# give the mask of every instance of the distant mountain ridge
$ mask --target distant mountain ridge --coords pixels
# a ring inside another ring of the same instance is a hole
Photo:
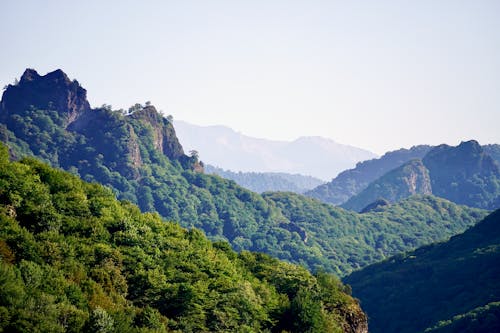
[[[499,166],[482,148],[477,141],[472,140],[460,143],[457,147],[442,144],[433,148],[421,159],[412,160],[393,170],[371,183],[362,191],[352,197],[342,205],[343,208],[359,211],[379,198],[384,198],[391,202],[395,202],[403,198],[416,194],[432,194],[454,202],[480,208],[491,209],[497,208],[500,195],[500,171]]]
[[[255,192],[260,193],[270,191],[285,191],[297,193],[303,193],[325,182],[321,180],[310,176],[305,176],[298,174],[292,174],[273,172],[260,173],[254,172],[235,172],[211,166],[212,165],[205,165],[205,172],[209,174],[215,174],[227,179],[233,180],[241,186]]]
[[[305,193],[305,195],[319,200],[323,202],[332,204],[339,205],[347,201],[348,199],[364,190],[370,183],[390,171],[413,159],[422,158],[432,147],[424,144],[407,149],[403,148],[395,151],[388,152],[379,158],[376,158],[357,163],[355,168],[343,171],[335,178],[331,181]]]
[[[178,137],[187,151],[196,150],[200,152],[201,159],[208,164],[225,169],[246,172],[283,172],[311,176],[325,180],[330,180],[343,170],[353,167],[358,162],[376,157],[376,154],[363,149],[337,143],[330,139],[319,137],[302,137],[290,142],[262,139],[244,135],[224,126],[199,126],[175,119],[174,123]]]

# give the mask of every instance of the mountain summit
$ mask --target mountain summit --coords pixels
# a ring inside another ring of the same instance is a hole
[[[26,110],[32,107],[36,107],[40,109],[57,110],[64,119],[66,125],[72,122],[82,113],[91,109],[86,97],[87,91],[75,80],[71,81],[63,71],[59,69],[42,76],[41,76],[33,69],[26,69],[18,84],[14,85],[8,85],[2,96],[1,112],[0,116],[6,118],[11,114]]]

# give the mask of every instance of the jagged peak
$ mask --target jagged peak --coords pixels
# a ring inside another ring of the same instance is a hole
[[[24,72],[18,85],[9,85],[3,94],[1,104],[2,112],[5,116],[9,113],[21,112],[33,107],[43,110],[56,110],[62,114],[66,115],[68,124],[74,121],[80,113],[90,110],[90,105],[86,97],[86,91],[76,80],[71,81],[65,73],[60,69],[48,73],[42,76],[34,69],[28,68]]]
[[[43,77],[47,79],[51,79],[56,81],[60,81],[59,80],[68,84],[69,84],[72,82],[69,78],[65,72],[60,69],[56,69],[55,71],[50,72],[43,76]]]
[[[27,68],[21,77],[20,82],[22,84],[27,82],[36,80],[36,79],[40,78],[40,76],[36,70],[29,68]]]

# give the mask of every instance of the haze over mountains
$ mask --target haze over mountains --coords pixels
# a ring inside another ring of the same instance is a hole
[[[352,167],[358,162],[376,157],[376,154],[364,149],[337,143],[330,139],[319,137],[301,137],[293,141],[280,141],[257,138],[245,135],[225,126],[199,126],[175,119],[174,123],[176,132],[186,151],[197,150],[200,154],[201,160],[208,164],[233,171],[254,172],[282,172],[312,176],[327,181],[335,177],[339,172]]]

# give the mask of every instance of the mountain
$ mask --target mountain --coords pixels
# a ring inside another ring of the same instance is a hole
[[[481,333],[500,331],[500,284],[498,278],[500,274],[500,210],[497,210],[470,229],[446,242],[434,244],[420,248],[413,252],[396,256],[353,273],[344,280],[352,286],[354,295],[360,299],[363,307],[369,317],[370,332],[398,333],[429,332],[472,332]]]
[[[136,206],[116,200],[112,192],[100,185],[87,183],[68,173],[54,169],[34,159],[25,159],[20,162],[9,162],[7,148],[0,143],[0,331],[5,332],[283,332],[332,332],[367,333],[366,316],[338,279],[324,273],[313,275],[302,267],[278,261],[265,255],[247,252],[235,254],[225,242],[212,243],[197,229],[186,230],[174,223],[162,221],[157,214],[142,214]]]
[[[499,166],[500,164],[500,144],[489,144],[487,145],[483,145],[482,147],[485,153],[491,156]]]
[[[298,174],[292,174],[273,172],[260,173],[256,172],[235,172],[211,166],[212,165],[205,165],[205,172],[209,174],[214,174],[234,181],[239,185],[252,191],[259,193],[270,191],[285,191],[298,193],[302,193],[313,188],[314,188],[323,183],[322,180],[309,176],[305,176]]]
[[[416,194],[431,194],[442,197],[459,204],[463,204],[478,208],[493,209],[498,208],[500,193],[500,168],[475,140],[460,143],[457,147],[440,145],[433,148],[421,159],[412,160],[393,170],[371,183],[368,187],[342,204],[343,208],[359,211],[377,199],[382,197],[390,202],[395,202],[403,198]]]
[[[352,271],[384,259],[395,254],[413,249],[423,245],[442,240],[461,232],[487,215],[485,211],[457,205],[449,201],[431,196],[413,196],[393,205],[382,205],[363,214],[353,212],[292,193],[278,192],[274,193],[264,193],[264,198],[273,201],[291,223],[284,228],[297,231],[311,253],[296,254],[294,249],[291,256],[300,258],[298,263],[309,263],[309,267],[320,269],[327,267],[340,276],[346,275]]]
[[[305,193],[306,196],[312,197],[327,203],[338,205],[344,203],[351,197],[359,193],[367,187],[370,183],[392,170],[413,159],[422,158],[432,147],[421,144],[420,146],[415,146],[409,149],[402,149],[386,153],[380,158],[368,160],[363,162],[357,163],[355,168],[344,171],[331,181]]]
[[[448,237],[463,230],[483,217],[484,211],[461,207],[436,199],[413,199],[405,203],[387,207],[383,213],[375,211],[361,215],[321,204],[314,200],[290,193],[272,194],[263,196],[245,189],[233,182],[217,176],[204,174],[203,167],[196,154],[185,155],[170,119],[162,117],[153,106],[136,104],[128,110],[112,111],[110,107],[86,108],[86,91],[60,71],[41,76],[28,69],[17,85],[9,85],[4,92],[0,106],[0,139],[7,144],[12,157],[34,156],[90,182],[98,182],[110,188],[118,199],[138,204],[142,212],[156,212],[167,220],[177,222],[183,227],[201,229],[210,239],[228,241],[237,252],[248,250],[266,253],[280,259],[300,264],[312,270],[321,270],[342,275],[393,254]]]
[[[389,172],[377,180],[369,184],[368,187],[359,194],[352,197],[345,203],[341,205],[344,208],[357,211],[361,211],[368,205],[374,202],[379,198],[383,198],[391,202],[396,202],[404,198],[417,194],[432,194],[432,188],[428,170],[426,169],[421,160],[416,159],[410,161],[395,169]]]
[[[199,126],[176,120],[174,124],[179,138],[187,151],[194,150],[200,152],[201,158],[209,164],[225,169],[247,172],[282,172],[312,176],[324,180],[330,180],[340,172],[355,165],[356,162],[376,157],[374,153],[358,148],[337,143],[332,140],[320,137],[302,137],[292,141],[276,141],[257,138],[244,135],[224,126]]]

